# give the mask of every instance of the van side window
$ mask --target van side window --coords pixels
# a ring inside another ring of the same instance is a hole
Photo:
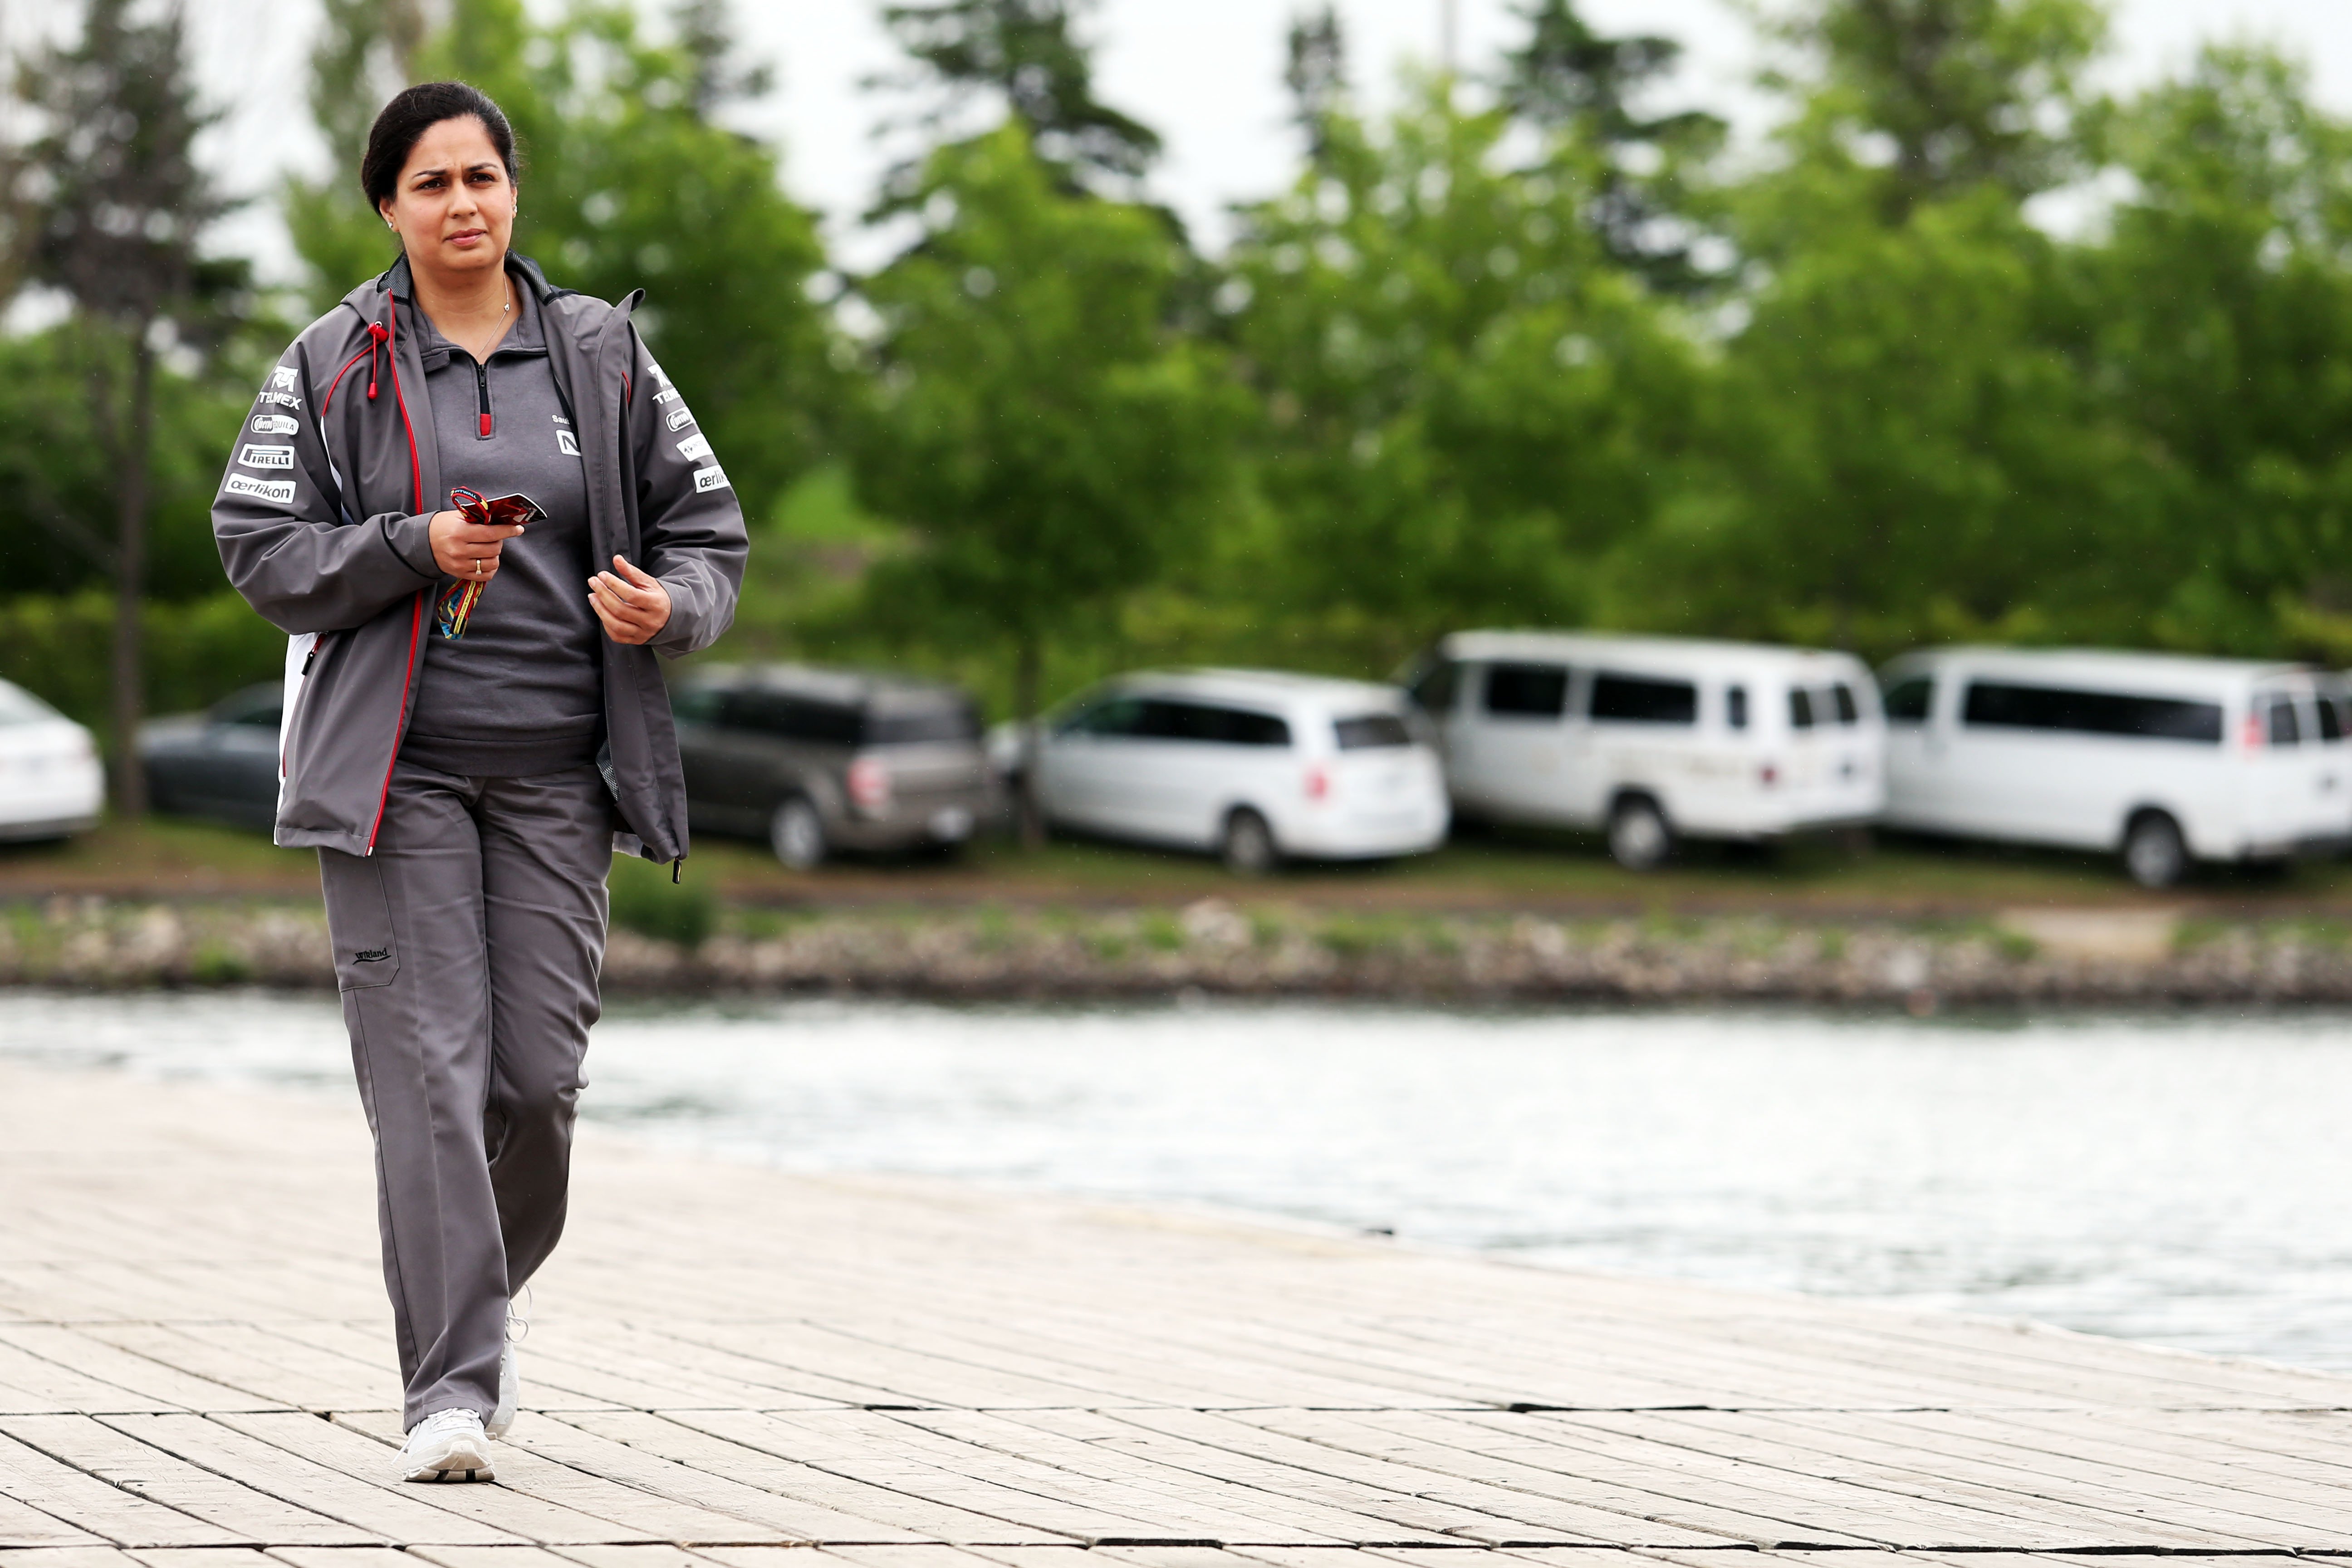
[[[1735,730],[1746,730],[1748,721],[1748,692],[1745,685],[1734,685],[1727,688],[1726,693],[1726,721],[1728,728]]]
[[[2222,711],[2219,703],[1989,681],[1972,681],[1964,695],[1962,720],[1967,726],[2065,731],[2178,741],[2219,745],[2222,738]]]
[[[2342,712],[2336,698],[2325,691],[2316,697],[2316,715],[2319,740],[2326,744],[2342,742],[2346,733]]]
[[[1122,736],[1136,733],[1142,718],[1144,705],[1139,700],[1121,697],[1097,703],[1082,711],[1063,727],[1065,731],[1103,736]]]
[[[2268,743],[2273,746],[2290,746],[2299,744],[2302,739],[2296,707],[2292,698],[2281,695],[2267,699],[2266,727]]]
[[[1885,691],[1883,700],[1885,714],[1889,724],[1921,724],[1927,722],[1932,709],[1935,684],[1930,677],[1912,677],[1898,681]]]
[[[1286,747],[1291,742],[1288,724],[1277,716],[1208,704],[1147,699],[1136,734],[1149,738],[1251,746]]]
[[[1792,730],[1808,730],[1814,726],[1815,717],[1811,692],[1801,688],[1791,688],[1789,692],[1790,724]]]
[[[1565,712],[1570,670],[1560,666],[1500,663],[1488,666],[1484,691],[1484,707],[1488,713],[1517,717],[1557,718]]]
[[[1860,719],[1857,700],[1852,688],[1843,682],[1832,686],[1831,694],[1837,720],[1841,726],[1853,726],[1859,724]]]
[[[1589,713],[1594,721],[1694,725],[1696,721],[1697,690],[1691,682],[1666,680],[1602,672],[1594,678]]]
[[[1433,714],[1448,714],[1454,710],[1460,685],[1461,665],[1452,661],[1439,661],[1431,665],[1412,683],[1409,689],[1414,702],[1424,710]]]

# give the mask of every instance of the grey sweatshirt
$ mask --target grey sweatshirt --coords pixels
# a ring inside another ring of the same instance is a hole
[[[485,587],[461,638],[430,636],[402,756],[432,768],[471,777],[529,775],[588,764],[600,746],[604,708],[599,642],[604,633],[587,602],[586,581],[593,570],[588,542],[586,483],[578,442],[553,381],[539,303],[520,288],[522,313],[483,364],[446,340],[419,311],[412,311],[442,464],[441,506],[456,507],[447,491],[465,487],[488,499],[520,492],[549,514],[503,546],[498,574]]]

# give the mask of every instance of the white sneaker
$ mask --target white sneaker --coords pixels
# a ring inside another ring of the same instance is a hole
[[[495,1478],[489,1456],[489,1441],[479,1415],[470,1409],[451,1408],[430,1414],[408,1431],[401,1457],[403,1479],[409,1481],[488,1481]]]
[[[501,1350],[497,1408],[484,1426],[488,1436],[494,1439],[505,1438],[517,1415],[519,1401],[519,1377],[517,1363],[517,1342],[527,1335],[529,1323],[510,1301],[507,1315],[505,1337]]]

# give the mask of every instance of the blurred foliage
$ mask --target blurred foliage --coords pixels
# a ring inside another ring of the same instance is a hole
[[[691,953],[716,930],[719,914],[717,900],[706,880],[673,881],[671,868],[632,857],[614,857],[608,880],[611,923],[653,940],[673,942]]]
[[[1230,250],[1205,257],[1148,196],[1156,134],[1100,98],[1076,0],[908,0],[887,8],[926,144],[887,176],[870,213],[892,258],[861,278],[838,267],[778,177],[782,152],[730,129],[730,110],[769,84],[730,45],[721,0],[684,0],[656,22],[608,1],[450,0],[438,32],[419,32],[415,0],[328,0],[312,93],[336,173],[286,195],[318,309],[390,259],[350,173],[373,108],[400,80],[453,71],[502,101],[526,143],[520,243],[559,283],[613,299],[645,286],[642,324],[736,477],[756,540],[738,628],[716,654],[915,667],[969,681],[999,713],[1137,663],[1255,663],[1380,676],[1445,629],[1480,623],[1613,626],[1841,644],[1873,657],[1953,638],[2113,644],[2352,663],[2352,127],[2316,104],[2301,67],[2259,47],[2222,46],[2128,97],[2093,91],[2105,37],[2094,0],[1801,0],[1778,13],[1768,86],[1787,110],[1768,145],[1730,153],[1712,115],[1657,112],[1675,42],[1597,33],[1570,0],[1517,0],[1517,37],[1459,79],[1411,79],[1392,111],[1363,111],[1332,6],[1290,15],[1296,178],[1240,209]],[[84,566],[29,526],[28,497],[100,521],[110,480],[76,394],[87,325],[79,320],[0,340],[0,557],[27,600],[5,610],[17,672],[72,707]],[[159,642],[216,614],[203,510],[262,340],[162,363],[154,452]],[[184,678],[226,689],[256,668],[226,640]]]
[[[160,714],[202,709],[240,687],[281,678],[286,652],[286,637],[256,616],[234,591],[218,587],[207,598],[177,601],[151,599],[143,608],[142,650],[148,708]],[[94,728],[103,743],[110,697],[109,651],[113,634],[114,603],[107,591],[90,589],[67,595],[27,595],[0,600],[0,677],[37,693],[68,716]]]

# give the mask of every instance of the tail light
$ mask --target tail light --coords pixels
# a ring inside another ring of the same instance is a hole
[[[1759,782],[1762,787],[1770,788],[1776,785],[1780,776],[1776,763],[1766,763],[1759,769]]]
[[[846,789],[852,804],[865,812],[878,812],[888,809],[892,796],[892,780],[887,769],[877,758],[861,757],[853,761],[846,773]]]
[[[2266,743],[2263,719],[2259,711],[2251,711],[2246,715],[2242,727],[2242,745],[2248,751],[2260,750]]]
[[[1311,802],[1322,802],[1329,796],[1331,790],[1331,777],[1328,770],[1320,764],[1309,766],[1305,774],[1304,788],[1306,797]]]

